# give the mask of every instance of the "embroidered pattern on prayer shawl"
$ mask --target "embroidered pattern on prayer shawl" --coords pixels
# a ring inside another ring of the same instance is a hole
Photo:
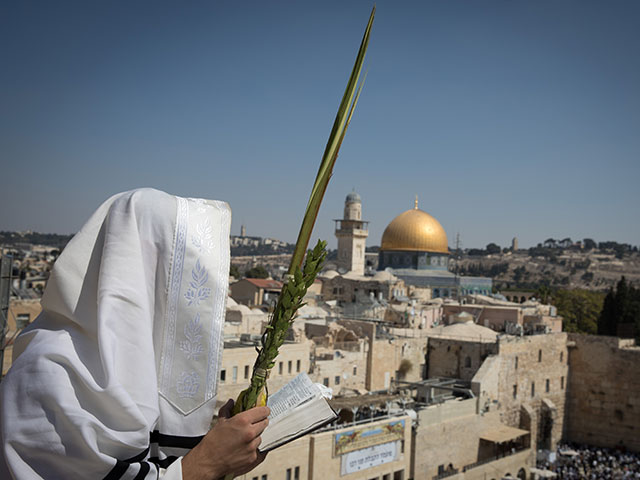
[[[223,299],[227,297],[229,261],[227,256],[219,253],[229,248],[229,208],[222,202],[178,198],[174,255],[171,264],[168,289],[168,305],[161,359],[160,374],[158,381],[160,394],[185,415],[215,396],[222,349],[222,330],[224,322],[225,302],[205,302],[212,295]],[[198,361],[201,355],[206,356],[207,362]],[[186,243],[190,241],[194,248],[188,249]],[[177,325],[183,325],[182,331],[177,331]]]

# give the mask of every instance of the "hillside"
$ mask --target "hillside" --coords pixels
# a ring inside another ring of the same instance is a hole
[[[451,271],[457,271],[462,275],[479,275],[493,278],[495,287],[499,290],[508,289],[534,289],[542,285],[566,288],[573,288],[597,291],[605,291],[614,286],[621,276],[625,276],[631,284],[640,284],[640,254],[636,252],[628,252],[622,255],[600,250],[583,251],[567,250],[533,249],[483,255],[461,255],[459,259],[451,258]]]

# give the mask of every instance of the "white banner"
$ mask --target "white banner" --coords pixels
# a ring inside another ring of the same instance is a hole
[[[341,466],[341,475],[349,474],[367,469],[376,466],[391,462],[397,459],[399,449],[397,447],[398,441],[377,445],[363,449],[350,452],[346,454],[342,455]]]

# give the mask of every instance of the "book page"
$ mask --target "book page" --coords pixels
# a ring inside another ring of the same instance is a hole
[[[320,395],[320,391],[311,380],[306,373],[302,372],[278,391],[268,397],[267,405],[271,410],[269,420],[272,421],[293,408],[315,397]]]
[[[318,396],[289,411],[268,426],[261,435],[262,439],[259,449],[262,452],[268,451],[290,441],[310,432],[336,419],[337,415],[332,409],[323,397]]]

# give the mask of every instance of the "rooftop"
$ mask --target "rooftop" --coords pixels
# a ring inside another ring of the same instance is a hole
[[[275,290],[281,290],[283,285],[282,282],[271,279],[246,278],[245,278],[245,280],[259,288]]]

